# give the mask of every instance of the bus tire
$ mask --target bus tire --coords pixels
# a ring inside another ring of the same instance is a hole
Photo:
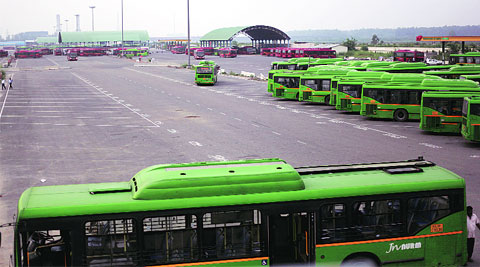
[[[398,109],[394,111],[394,116],[393,116],[395,121],[403,122],[407,121],[409,116],[408,112],[404,109]]]
[[[330,101],[330,97],[328,94],[326,97],[325,95],[324,102],[326,105],[329,105]]]
[[[343,267],[375,267],[379,266],[377,262],[373,259],[369,257],[358,256],[358,257],[351,258],[344,261],[341,265]]]

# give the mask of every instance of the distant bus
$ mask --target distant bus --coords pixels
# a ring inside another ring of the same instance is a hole
[[[59,56],[63,54],[63,52],[62,54],[63,48],[59,47],[58,47],[54,49],[54,54],[55,56]]]
[[[222,48],[218,50],[218,56],[226,58],[232,58],[237,57],[237,51],[236,49],[226,48]]]
[[[252,46],[243,46],[245,47],[240,47],[237,49],[237,53],[243,55],[250,55],[257,54],[257,49]]]
[[[214,85],[217,81],[217,77],[220,67],[216,65],[214,61],[201,61],[200,60],[199,65],[195,66],[195,83],[198,85],[203,85],[205,84],[210,85]]]
[[[134,57],[135,56],[148,56],[148,49],[142,48],[128,48],[130,49],[125,49],[124,53],[125,57],[130,58]]]
[[[353,70],[336,67],[337,68],[321,68],[325,66],[319,66],[317,67],[312,67],[308,69],[308,73],[303,76],[301,81],[299,101],[315,102],[318,103],[330,104],[331,98],[332,79],[337,76],[342,76]]]
[[[462,111],[462,124],[461,133],[464,138],[468,140],[473,141],[480,142],[480,97],[476,96],[471,96],[473,97],[468,97],[464,98],[463,106]]]
[[[467,64],[480,64],[480,52],[468,52],[464,54],[450,54],[449,60],[449,64],[462,64],[460,65]]]
[[[298,49],[297,57],[304,57],[323,58],[336,58],[336,51],[331,49],[325,48],[306,48],[302,49]]]
[[[431,132],[446,133],[453,133],[460,134],[461,132],[462,118],[462,108],[465,97],[477,96],[480,97],[480,90],[478,93],[466,92],[438,92],[432,91],[430,92],[424,92],[422,95],[420,118],[420,123],[419,125],[420,129]]]
[[[97,47],[91,48],[82,47],[77,49],[79,49],[78,55],[81,56],[101,56],[106,55],[106,49]]]
[[[394,51],[393,58],[394,61],[409,62],[424,62],[425,60],[425,54],[424,52],[408,50],[396,50],[398,51]]]
[[[175,46],[173,47],[172,47],[170,51],[174,54],[185,54],[186,48],[185,46]]]
[[[69,51],[67,54],[67,60],[70,61],[77,61],[78,59],[78,55],[76,51]]]
[[[203,49],[197,49],[195,50],[194,51],[194,59],[198,60],[205,59],[205,53]]]
[[[480,88],[476,82],[465,80],[425,80],[418,84],[401,84],[395,83],[373,84],[364,84],[362,92],[362,98],[361,115],[374,118],[386,118],[393,119],[397,121],[406,121],[410,119],[416,120],[420,120],[420,106],[422,93],[428,91],[457,91],[480,92]]]
[[[293,167],[280,158],[156,165],[141,170],[128,181],[103,183],[38,186],[25,189],[18,201],[18,212],[14,226],[14,245],[13,266],[288,266],[381,266],[393,263],[397,266],[463,266],[467,261],[467,225],[465,180],[452,172],[422,158],[393,162]]]
[[[8,51],[4,50],[0,50],[0,57],[7,57],[8,55]]]
[[[198,49],[202,49],[204,51],[205,55],[214,55],[215,49],[212,47],[202,47]]]
[[[266,56],[274,56],[274,49],[276,48],[261,48],[261,50],[260,54]]]
[[[19,50],[14,53],[15,58],[38,58],[42,57],[42,54],[37,50]]]

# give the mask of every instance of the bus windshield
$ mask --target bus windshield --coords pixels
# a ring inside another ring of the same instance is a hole
[[[390,104],[420,104],[421,97],[422,91],[418,90],[399,90],[391,89],[393,90],[385,89],[370,88],[364,91],[364,95],[373,99],[381,103]]]
[[[208,67],[197,67],[196,72],[200,74],[211,74],[213,73],[212,68]]]
[[[274,80],[274,82],[282,85],[288,88],[298,88],[299,86],[299,80],[301,80],[297,77],[275,77]]]

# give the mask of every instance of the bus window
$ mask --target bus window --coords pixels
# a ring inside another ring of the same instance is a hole
[[[26,251],[27,255],[23,257],[25,267],[26,266],[66,266],[70,256],[70,239],[67,231],[55,230],[47,230],[45,231],[35,231],[24,235],[29,239],[26,242]]]
[[[358,240],[379,238],[399,236],[403,234],[403,226],[400,205],[400,200],[376,200],[370,201],[355,202],[353,205],[353,211],[352,215],[353,223],[356,227],[351,230],[354,230],[352,237]]]
[[[147,264],[162,264],[184,262],[190,262],[198,260],[197,227],[196,215],[180,216],[157,217],[147,218],[143,219],[144,245],[144,257]]]
[[[473,57],[466,57],[466,59],[467,63],[471,63],[470,64],[474,63],[474,61]]]
[[[458,63],[465,63],[465,57],[458,57]]]
[[[476,64],[480,64],[480,56],[476,56],[478,57],[474,57],[474,63]]]
[[[203,217],[202,255],[209,259],[217,259],[235,257],[247,257],[258,256],[262,253],[262,248],[260,240],[260,232],[261,216],[260,211],[254,210],[252,211],[237,211],[219,212],[205,213]]]
[[[310,79],[306,80],[302,80],[303,84],[304,85],[312,89],[313,90],[317,91],[318,89],[318,83],[317,85],[318,80],[313,79]]]
[[[470,107],[470,114],[473,115],[480,116],[480,104],[471,104]]]
[[[330,80],[322,80],[322,91],[330,91]]]
[[[324,243],[341,242],[346,241],[347,235],[347,224],[344,204],[339,203],[337,204],[330,204],[322,206],[320,210],[320,226],[319,233],[317,241],[319,243]]]
[[[361,97],[361,93],[362,85],[339,85],[339,92],[343,92],[353,98],[359,98]]]
[[[434,196],[436,197],[431,197],[413,198],[408,200],[407,230],[409,234],[415,234],[426,226],[447,215],[450,213],[449,196]]]
[[[135,265],[134,262],[137,257],[137,245],[136,234],[133,219],[120,219],[116,220],[89,221],[85,223],[86,259],[87,265],[92,266],[119,265]]]

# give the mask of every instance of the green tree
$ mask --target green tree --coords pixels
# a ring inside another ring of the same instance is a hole
[[[348,49],[348,51],[354,51],[356,50],[357,40],[355,38],[351,37],[352,38],[348,38],[341,44],[347,47]]]
[[[366,45],[362,45],[361,48],[362,51],[368,51],[368,46]]]
[[[449,42],[445,45],[449,48],[451,54],[455,54],[459,52],[461,48],[461,45],[457,42]]]
[[[373,45],[377,45],[380,41],[379,37],[375,34],[373,34],[372,37],[371,44]]]

